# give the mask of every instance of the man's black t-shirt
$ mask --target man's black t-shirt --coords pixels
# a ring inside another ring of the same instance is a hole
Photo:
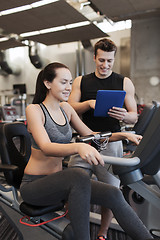
[[[96,99],[96,95],[98,90],[123,90],[123,82],[124,78],[122,75],[112,72],[112,73],[108,78],[102,79],[96,77],[95,73],[93,73],[83,76],[81,82],[81,102],[88,101],[86,100]],[[86,112],[82,115],[82,119],[85,124],[93,131],[100,131],[100,132],[104,131],[108,131],[115,132],[120,131],[120,125],[119,121],[113,118],[109,117],[94,117],[94,109],[90,109],[90,110]]]

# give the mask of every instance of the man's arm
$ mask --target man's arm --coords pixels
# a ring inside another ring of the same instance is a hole
[[[126,123],[133,124],[137,122],[137,105],[134,97],[135,93],[135,89],[133,84],[131,80],[129,78],[125,77],[124,80],[124,89],[126,92],[125,100],[124,101],[126,109],[124,108],[120,108],[112,107],[114,108],[110,110],[109,113],[110,116]]]
[[[137,105],[135,99],[135,88],[132,82],[129,78],[125,78],[124,81],[124,90],[126,91],[126,95],[125,100],[124,102],[127,110],[127,112],[126,116],[125,116],[123,121],[126,123],[132,123],[132,124],[137,122]]]
[[[77,77],[73,82],[72,89],[72,90],[68,100],[68,102],[75,110],[79,115],[81,115],[85,112],[89,110],[91,108],[95,108],[95,100],[90,100],[82,102],[80,102],[81,96],[81,88],[80,88],[82,76]]]

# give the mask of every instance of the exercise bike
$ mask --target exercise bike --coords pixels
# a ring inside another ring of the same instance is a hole
[[[35,206],[31,206],[22,201],[18,190],[23,174],[24,169],[28,161],[30,154],[31,148],[30,137],[25,125],[19,122],[12,123],[5,123],[0,126],[0,148],[1,158],[2,164],[0,165],[1,169],[4,173],[6,184],[2,183],[0,186],[0,200],[2,203],[21,215],[22,216],[26,215],[30,216],[29,221],[33,223],[41,223],[46,222],[46,224],[39,226],[52,237],[51,238],[55,237],[57,239],[70,240],[74,238],[70,224],[70,221],[65,217],[57,219],[56,221],[48,222],[47,221],[52,218],[57,218],[64,213],[63,205],[60,202],[60,205],[38,208]],[[152,148],[156,148],[156,155],[151,155],[148,162],[147,148],[144,149],[145,143],[145,136],[144,138],[138,147],[142,146],[145,153],[139,156],[139,151],[130,158],[118,158],[103,156],[104,162],[117,166],[115,169],[115,173],[119,175],[121,181],[125,184],[131,186],[132,182],[138,183],[139,186],[139,180],[143,181],[143,171],[146,167],[148,170],[148,165],[152,160],[155,166],[153,172],[152,170],[150,174],[154,179],[159,188],[160,184],[159,177],[159,170],[160,164],[156,156],[160,155],[160,148],[157,148],[157,142],[159,138],[156,131],[153,132],[156,134],[156,140]],[[95,144],[96,141],[101,141],[101,137],[105,142],[104,138],[107,139],[112,133],[102,133],[97,135],[88,136],[85,138],[79,138],[78,142],[79,141],[83,141],[88,143],[91,140]],[[155,203],[152,203],[160,208],[160,198],[159,194],[151,189],[151,195],[155,195],[149,199]],[[130,181],[125,183],[123,175],[123,171],[119,173],[118,169],[123,169],[126,176],[125,170],[129,169],[127,180],[129,179],[130,173],[132,181]],[[157,127],[159,127],[157,120],[160,116],[160,111],[158,111],[158,115],[156,118]],[[132,172],[139,172],[133,179]],[[147,185],[147,197],[149,191]],[[152,134],[149,138],[153,138]],[[146,173],[149,174],[149,171]],[[154,123],[151,125],[155,125]]]

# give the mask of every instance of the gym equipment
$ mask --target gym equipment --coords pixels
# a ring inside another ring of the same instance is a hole
[[[60,213],[54,211],[58,208],[44,207],[37,210],[35,206],[31,206],[23,202],[19,194],[18,190],[24,170],[30,155],[31,146],[30,137],[25,125],[19,122],[13,122],[11,123],[5,123],[0,125],[0,150],[2,163],[0,167],[4,172],[5,178],[9,186],[0,185],[0,200],[15,210],[22,214],[26,214],[32,216],[32,222],[42,222],[52,218]],[[158,109],[149,126],[145,134],[143,139],[137,148],[135,154],[130,158],[118,158],[103,156],[105,162],[115,165],[113,168],[115,173],[119,175],[123,185],[127,185],[142,196],[149,201],[159,209],[160,209],[160,194],[154,190],[147,184],[143,182],[143,175],[146,174],[153,178],[158,188],[160,187],[160,176],[159,172],[160,164],[159,158],[160,152],[159,133],[160,135],[160,109]],[[43,228],[58,239],[73,239],[72,232],[68,219],[64,218],[54,221],[41,226]],[[5,171],[6,164],[8,169],[9,167],[16,169],[8,172]],[[90,139],[97,139],[97,135],[93,135]],[[12,192],[12,196],[8,196],[8,192]],[[60,208],[64,207],[60,202]],[[70,237],[67,237],[69,233]]]
[[[126,198],[129,203],[137,213],[138,215],[147,227],[152,233],[154,235],[152,230],[155,229],[154,232],[157,232],[156,233],[159,238],[160,234],[159,231],[155,230],[160,228],[159,220],[160,216],[160,210],[132,189],[130,187],[124,186],[123,189],[124,194]],[[137,122],[131,130],[134,132],[143,136],[150,122],[156,113],[159,109],[159,103],[155,101],[152,101],[152,104],[147,104],[140,115]],[[128,152],[128,151],[133,153],[136,149],[136,146],[134,145],[130,142],[125,142],[123,146],[124,146],[124,152]],[[158,192],[160,191],[159,189],[151,179],[151,177],[149,177],[145,176],[144,181],[147,181],[148,184],[150,184],[150,188],[154,189]],[[152,131],[152,128],[150,128],[150,131]]]
[[[129,129],[129,131],[143,136],[145,131],[147,128],[152,118],[156,112],[159,107],[159,103],[156,101],[152,101],[152,103],[148,103],[147,106],[146,104],[142,112],[138,118],[138,120],[134,126],[133,128]],[[129,141],[123,141],[124,145],[123,143],[124,152],[128,152],[128,151],[132,152],[135,151],[136,147],[134,144]],[[125,130],[127,130],[126,128]]]
[[[31,146],[30,137],[25,125],[19,122],[13,122],[11,123],[5,123],[0,125],[0,148],[1,160],[3,164],[0,165],[0,169],[4,171],[4,175],[7,182],[8,186],[0,185],[0,200],[17,211],[31,217],[31,218],[34,223],[38,223],[43,222],[49,219],[52,219],[60,215],[54,211],[62,210],[64,206],[61,202],[57,205],[53,206],[42,207],[38,207],[27,204],[23,202],[19,195],[18,189],[19,189],[24,169],[27,163],[30,156],[31,150]],[[49,223],[41,227],[43,228],[57,238],[61,239],[62,232],[64,234],[65,228],[69,223],[69,219],[63,218],[62,224],[58,219],[55,224],[55,222]],[[51,212],[50,216],[46,215]]]
[[[111,135],[112,135],[111,132],[107,131],[108,132],[102,132],[97,134],[85,136],[86,137],[81,137],[77,136],[76,141],[79,142],[83,142],[88,143],[95,147],[98,151],[105,150],[103,149],[107,147],[108,140]],[[133,166],[139,163],[140,161],[141,160],[137,157],[127,158],[113,157],[102,155],[104,162],[110,164],[120,166]],[[104,139],[105,139],[105,141],[101,141]]]
[[[1,206],[0,207],[0,239],[3,240],[7,239],[14,240],[23,240],[23,237],[21,233],[10,217],[9,217]]]
[[[17,110],[15,106],[9,106],[11,105],[7,106],[6,105],[1,107],[0,108],[0,117],[2,120],[3,121],[14,121],[20,118],[20,117],[17,112]]]
[[[122,167],[113,166],[113,172],[119,176],[122,185],[129,187],[127,195],[128,195],[128,200],[133,208],[134,208],[144,223],[148,228],[151,232],[154,228],[154,232],[158,231],[157,232],[157,236],[159,237],[160,225],[159,221],[160,217],[160,159],[159,161],[160,155],[160,108],[157,104],[156,111],[149,124],[146,130],[145,130],[143,138],[140,143],[137,147],[133,155],[134,158],[137,157],[140,159],[140,163],[134,166],[128,167]]]
[[[77,141],[75,142],[82,142],[89,143],[99,151],[99,152],[106,149],[108,142],[110,136],[112,135],[111,132],[108,131],[104,132],[98,133],[94,135],[93,134],[83,137],[82,137],[78,135],[77,135],[75,140]]]
[[[145,105],[145,106],[142,112],[139,117],[137,122],[134,126],[132,130],[133,131],[137,134],[144,135],[144,133],[152,118],[158,109],[159,107],[159,103],[156,101],[152,101],[152,103]]]
[[[31,150],[31,146],[30,137],[25,125],[21,122],[12,122],[10,123],[5,123],[0,125],[0,151],[2,164],[0,166],[3,171],[4,169],[4,175],[7,182],[7,185],[0,184],[0,200],[6,204],[10,207],[23,215],[28,215],[34,223],[38,223],[43,222],[58,216],[63,212],[61,211],[56,212],[64,207],[62,203],[57,206],[40,207],[32,206],[24,202],[23,203],[18,190],[20,185],[23,174],[24,169],[27,163],[30,156]],[[73,239],[72,233],[70,225],[69,226],[70,222],[67,218],[63,218],[46,224],[41,226],[43,228],[58,239],[71,240]],[[129,161],[125,158],[124,164],[128,165]],[[6,172],[5,169],[6,165],[11,170]],[[101,136],[105,136],[102,133]],[[93,137],[97,138],[97,135]],[[114,160],[111,161],[114,162]],[[118,163],[121,164],[121,162]]]
[[[155,237],[160,237],[160,225],[159,221],[160,217],[160,162],[159,160],[160,154],[160,108],[159,104],[154,102],[153,105],[148,106],[142,116],[144,117],[146,111],[148,116],[147,119],[148,121],[141,132],[144,134],[143,138],[140,143],[137,147],[132,157],[128,158],[118,158],[106,156],[103,156],[103,159],[108,163],[110,160],[111,164],[121,161],[121,166],[118,164],[113,165],[113,170],[114,174],[118,175],[121,181],[121,184],[123,187],[124,194],[130,204],[137,213],[146,226],[151,232]],[[128,166],[124,166],[126,163],[122,160],[128,159]],[[140,121],[137,125],[137,130],[139,125],[143,122]],[[135,163],[137,162],[139,158],[139,163]],[[85,140],[83,137],[83,143]],[[131,162],[134,160],[136,162]],[[97,223],[95,218],[95,223]]]

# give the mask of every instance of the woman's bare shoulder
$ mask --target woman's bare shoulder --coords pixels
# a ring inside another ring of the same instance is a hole
[[[29,104],[26,108],[26,115],[27,113],[30,114],[28,113],[33,114],[35,113],[36,114],[41,113],[41,109],[39,105],[40,104]]]
[[[29,104],[26,108],[26,110],[32,110],[33,109],[34,110],[39,109],[40,105],[39,107],[39,104]]]
[[[35,129],[38,125],[41,126],[39,125],[44,124],[45,120],[43,113],[40,106],[37,104],[29,104],[26,108],[26,117],[28,125],[28,128],[32,133],[33,129],[34,127]]]
[[[69,119],[70,119],[73,112],[73,109],[71,105],[67,102],[61,102],[60,105],[67,115]]]

